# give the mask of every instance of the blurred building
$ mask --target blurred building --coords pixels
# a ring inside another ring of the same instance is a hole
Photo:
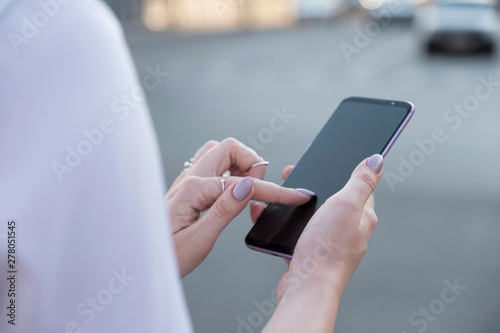
[[[276,27],[289,25],[296,20],[295,0],[127,0],[105,0],[114,11],[121,21],[127,24],[131,23],[142,24],[152,30],[164,30],[168,29],[181,30],[220,30],[235,29],[247,27]]]

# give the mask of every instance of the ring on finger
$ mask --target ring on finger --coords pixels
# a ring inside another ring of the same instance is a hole
[[[193,163],[193,158],[190,158],[190,160],[185,162],[184,163],[184,167],[185,167],[181,172],[181,174],[185,172],[191,167],[193,166],[192,161]]]
[[[225,184],[227,176],[228,178],[228,173],[224,173],[222,176],[222,178],[220,180],[222,189],[222,193],[224,193],[225,189]]]
[[[260,161],[262,162],[258,162],[252,165],[251,168],[252,168],[262,165],[267,165],[271,162],[267,161]]]

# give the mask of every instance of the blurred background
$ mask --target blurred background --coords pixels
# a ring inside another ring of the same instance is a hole
[[[267,180],[279,183],[282,166],[295,163],[342,99],[352,95],[412,101],[416,106],[415,116],[386,159],[385,174],[375,195],[379,224],[370,241],[369,250],[343,296],[336,328],[337,332],[500,332],[500,153],[500,85],[498,7],[496,2],[438,2],[398,0],[108,0],[109,5],[122,21],[140,78],[155,70],[169,73],[159,84],[146,92],[162,150],[167,181],[170,185],[182,169],[184,164],[205,141],[232,136],[248,144],[269,162]],[[280,259],[251,251],[245,247],[244,238],[252,225],[247,210],[224,231],[209,258],[183,281],[196,332],[260,332],[270,315],[273,293],[286,265]],[[280,132],[271,131],[270,121],[284,112],[290,115]],[[440,141],[433,135],[436,131],[442,133]]]

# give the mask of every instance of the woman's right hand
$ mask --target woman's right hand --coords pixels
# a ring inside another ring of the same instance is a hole
[[[266,165],[254,165],[264,161],[256,152],[235,139],[229,138],[220,142],[214,141],[207,142],[194,156],[188,168],[178,176],[166,194],[166,204],[168,208],[176,253],[181,277],[185,276],[193,270],[208,256],[221,232],[245,207],[250,199],[266,202],[274,202],[289,205],[301,205],[310,200],[311,195],[301,189],[295,189],[285,188],[263,180],[266,169]],[[231,175],[227,177],[222,176],[230,171]]]
[[[357,166],[345,187],[327,200],[318,210],[308,223],[297,243],[289,268],[278,285],[278,304],[275,313],[263,332],[332,332],[341,295],[367,249],[367,243],[378,222],[374,210],[373,192],[381,177],[383,164],[382,156],[374,155]]]

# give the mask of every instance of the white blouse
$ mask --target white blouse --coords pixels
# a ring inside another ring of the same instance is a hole
[[[66,333],[87,332],[192,332],[191,326],[179,277],[170,230],[163,201],[165,186],[158,144],[140,83],[154,84],[155,76],[138,79],[119,24],[105,4],[96,0],[0,0],[0,332]]]

